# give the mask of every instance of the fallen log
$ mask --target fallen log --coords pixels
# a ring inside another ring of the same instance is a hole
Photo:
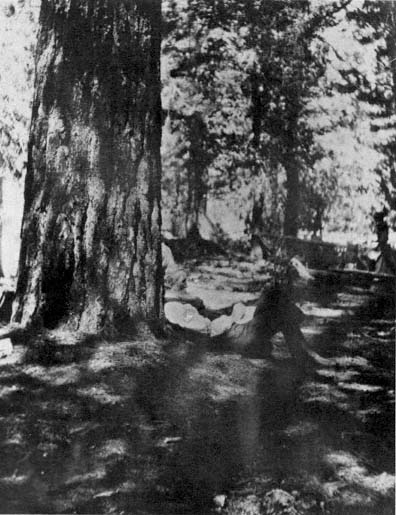
[[[387,280],[391,279],[396,282],[396,276],[392,274],[380,273],[364,270],[350,269],[330,268],[325,270],[311,269],[310,267],[309,272],[315,277],[327,277],[335,274],[346,275],[352,277],[358,277],[374,279],[380,279]]]
[[[292,236],[286,235],[281,239],[285,242],[291,242],[304,245],[316,247],[325,247],[331,249],[332,249],[338,248],[343,249],[348,247],[346,245],[342,245],[320,240],[309,240]]]
[[[166,319],[172,324],[182,328],[206,334],[210,334],[210,325],[211,323],[209,319],[200,315],[197,309],[193,306],[189,304],[185,304],[175,301],[165,303],[164,310]]]
[[[352,276],[356,276],[369,277],[373,279],[391,279],[396,280],[396,275],[383,273],[374,272],[365,270],[351,269],[350,270],[346,269],[330,268],[329,271],[338,273],[343,274],[348,274]]]
[[[307,240],[290,236],[284,236],[282,239],[282,247],[290,257],[294,255],[300,256],[308,267],[319,268],[339,267],[349,262],[356,263],[360,263],[366,259],[363,257],[368,255],[369,248],[358,244],[349,243],[345,245],[328,242],[320,240]]]

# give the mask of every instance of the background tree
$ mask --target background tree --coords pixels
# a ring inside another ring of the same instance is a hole
[[[322,183],[320,190],[322,199],[327,199],[323,221],[326,228],[326,237],[342,242],[347,238],[353,240],[369,238],[372,230],[372,214],[387,202],[391,208],[392,174],[395,153],[394,96],[392,88],[391,54],[388,43],[390,31],[388,9],[394,7],[394,2],[353,2],[344,10],[339,12],[333,25],[321,27],[316,44],[324,47],[325,72],[309,102],[308,113],[314,136],[314,143],[323,156],[308,173],[316,184]],[[308,197],[304,209],[310,204]],[[327,175],[329,180],[322,180]]]
[[[208,195],[229,191],[234,187],[240,167],[246,167],[246,143],[251,131],[248,116],[249,100],[242,91],[247,75],[248,56],[244,55],[244,37],[235,21],[239,3],[234,1],[209,3],[202,0],[193,0],[187,4],[180,2],[164,2],[165,36],[163,46],[163,101],[165,124],[163,137],[164,195],[165,207],[172,211],[182,228],[174,227],[175,232],[182,232],[205,211]]]
[[[30,0],[19,0],[0,3],[0,49],[1,55],[0,88],[0,171],[3,204],[0,213],[0,224],[3,229],[0,241],[0,260],[6,276],[14,275],[16,271],[16,258],[19,248],[19,237],[22,212],[23,182],[27,156],[28,126],[30,120],[33,83],[34,62],[33,57],[35,42],[38,13],[37,3]]]
[[[160,2],[143,0],[104,2],[100,0],[43,0],[40,15],[40,27],[36,56],[36,78],[26,177],[24,217],[16,299],[13,320],[23,326],[38,322],[51,329],[61,324],[70,329],[88,332],[117,328],[139,316],[158,318],[161,312],[160,192],[161,169],[160,162],[161,113],[159,64],[160,60]]]
[[[248,15],[252,18],[252,29],[249,33],[251,44],[255,46],[256,60],[254,69],[250,76],[252,101],[252,113],[254,141],[260,152],[273,162],[275,158],[286,172],[286,193],[284,219],[284,234],[296,236],[299,228],[300,182],[301,169],[306,156],[306,150],[309,145],[310,135],[302,123],[302,114],[305,98],[315,78],[315,72],[311,66],[315,64],[310,53],[310,38],[305,35],[305,20],[309,7],[309,2],[281,2],[272,1],[254,3]]]
[[[382,158],[376,167],[376,171],[380,179],[381,189],[390,210],[396,211],[396,3],[392,1],[377,2],[365,1],[355,10],[351,12],[349,17],[357,23],[356,39],[364,46],[371,46],[375,49],[376,63],[375,77],[363,69],[354,83],[358,96],[372,106],[372,122],[371,126],[374,146],[381,154]]]
[[[323,40],[323,31],[338,24],[352,0],[329,3],[308,1],[216,1],[211,3],[195,0],[188,5],[181,1],[165,2],[167,34],[163,45],[164,81],[163,99],[166,110],[163,151],[165,204],[180,206],[177,214],[190,211],[189,196],[197,199],[194,216],[205,211],[211,200],[221,197],[233,209],[240,209],[241,219],[249,220],[249,230],[254,233],[252,212],[261,206],[260,230],[277,235],[282,231],[295,236],[300,228],[310,230],[320,211],[319,225],[324,223],[326,210],[334,199],[334,181],[338,169],[328,150],[321,147],[317,137],[336,126],[336,121],[326,128],[315,126],[313,121],[320,113],[311,101],[329,93],[330,86],[322,81],[328,67],[333,65],[328,59],[329,48]],[[200,130],[194,133],[187,128],[197,117],[200,121]],[[323,169],[323,158],[332,163],[329,169]]]

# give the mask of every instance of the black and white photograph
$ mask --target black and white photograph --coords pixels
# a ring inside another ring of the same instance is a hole
[[[396,85],[396,0],[0,0],[0,514],[229,515],[395,515]]]

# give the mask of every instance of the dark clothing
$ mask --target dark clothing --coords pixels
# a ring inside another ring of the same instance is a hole
[[[274,286],[261,294],[252,320],[245,324],[235,324],[225,333],[219,337],[218,341],[224,345],[224,349],[229,349],[253,358],[266,358],[270,356],[272,351],[272,344],[271,339],[277,332],[282,332],[292,354],[298,361],[302,361],[307,355],[304,347],[305,343],[300,327],[304,317],[303,312],[294,304],[286,287]]]
[[[396,275],[396,256],[395,250],[391,248],[390,244],[384,244],[381,249],[381,254],[377,260],[375,267],[375,273],[383,273]]]

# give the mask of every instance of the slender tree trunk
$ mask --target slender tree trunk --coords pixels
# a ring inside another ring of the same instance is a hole
[[[189,177],[189,190],[188,209],[186,215],[186,224],[188,232],[193,225],[199,226],[199,215],[203,209],[204,199],[207,188],[205,181],[207,173],[208,159],[207,152],[205,148],[206,127],[201,117],[197,115],[192,115],[189,120],[190,161],[188,169]]]
[[[385,14],[385,22],[388,27],[388,31],[386,40],[388,55],[390,61],[391,75],[393,97],[391,107],[389,105],[388,114],[392,118],[396,112],[396,1],[387,1],[383,3]],[[390,209],[395,210],[396,208],[396,169],[395,142],[388,150],[388,156],[389,178],[385,178],[381,175],[381,188],[389,205]]]
[[[3,221],[4,217],[3,200],[3,177],[0,177],[0,277],[4,277],[3,269],[2,265],[3,251]]]
[[[291,156],[283,162],[286,172],[286,191],[287,189],[285,208],[284,231],[285,235],[297,237],[299,226],[299,205],[300,197],[299,170],[298,165],[293,157]]]
[[[396,103],[396,1],[389,1],[384,3],[387,20],[386,21],[389,27],[389,32],[386,39],[388,52],[389,56],[392,76],[393,82],[393,92]]]
[[[301,104],[303,79],[301,70],[299,70],[296,79],[296,83],[289,87],[288,98],[289,110],[287,120],[287,126],[283,140],[282,164],[286,172],[286,196],[284,226],[284,235],[296,237],[300,226],[299,220],[300,210],[300,163],[297,156],[299,144],[297,135],[299,130],[298,124],[301,114]]]
[[[160,153],[161,121],[159,61],[160,57],[160,0],[42,0],[36,63],[36,78],[25,190],[25,202],[19,272],[13,321],[24,326],[36,323],[52,328],[62,325],[72,329],[91,333],[115,328],[139,317],[159,318],[162,311],[161,243],[160,238]]]

